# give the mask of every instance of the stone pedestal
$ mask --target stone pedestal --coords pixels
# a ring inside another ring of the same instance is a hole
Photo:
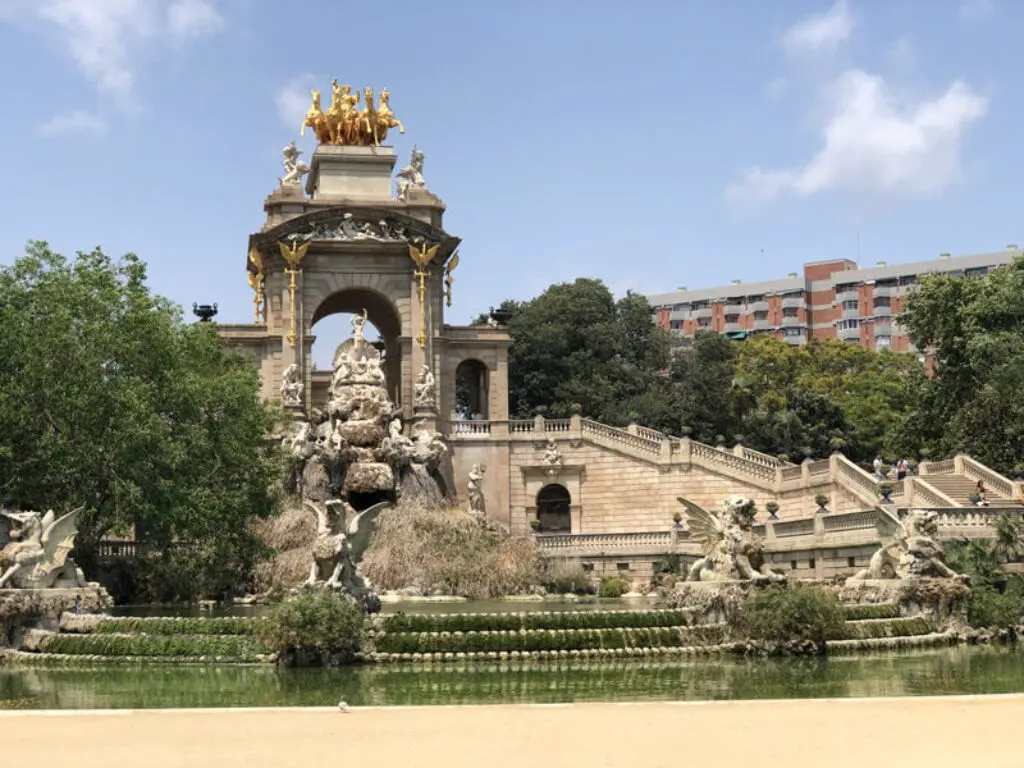
[[[427,406],[414,406],[411,435],[414,436],[417,431],[424,430],[432,433],[437,432],[437,412],[435,408]]]
[[[60,629],[60,616],[65,613],[101,613],[112,607],[113,601],[104,588],[98,584],[91,583],[85,587],[38,589],[0,589],[0,648],[7,646],[17,649],[23,646],[27,633],[31,638],[39,634],[27,631],[40,630],[53,633]]]
[[[306,184],[306,190],[313,200],[334,199],[368,203],[378,203],[392,200],[392,172],[396,162],[396,156],[392,147],[333,146],[323,145],[317,147],[312,158]]]

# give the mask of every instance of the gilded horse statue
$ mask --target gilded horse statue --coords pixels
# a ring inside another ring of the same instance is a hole
[[[379,146],[379,126],[378,122],[379,118],[379,114],[374,104],[374,91],[370,88],[365,88],[363,93],[364,103],[364,108],[359,115],[358,125],[361,141],[358,143]]]
[[[399,120],[397,120],[389,104],[390,96],[389,92],[386,87],[379,93],[379,105],[377,111],[377,133],[375,139],[375,143],[382,142],[386,139],[389,128],[397,127],[400,133],[404,135],[404,128]]]
[[[358,143],[358,132],[356,128],[356,121],[358,117],[356,106],[359,100],[359,93],[353,94],[350,85],[340,85],[335,78],[332,82],[332,99],[326,115],[330,131],[330,140],[332,144],[341,145],[350,145]]]
[[[311,90],[312,104],[306,114],[304,121],[300,130],[300,136],[304,136],[306,127],[312,129],[318,140],[322,144],[327,144],[331,143],[331,133],[329,123],[321,108],[321,98],[319,89]]]

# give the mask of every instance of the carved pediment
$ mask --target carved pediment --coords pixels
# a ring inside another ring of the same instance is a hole
[[[277,242],[322,243],[346,243],[362,245],[377,244],[381,245],[400,244],[439,246],[434,264],[444,264],[462,241],[438,228],[402,213],[390,209],[340,206],[317,211],[293,218],[267,230],[250,236],[249,248],[258,248],[265,258],[274,259],[278,252]]]

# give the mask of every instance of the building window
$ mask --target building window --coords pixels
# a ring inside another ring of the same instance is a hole
[[[916,275],[907,275],[901,276],[898,280],[900,285],[905,286],[909,286],[917,284],[918,280]]]
[[[847,320],[842,320],[837,323],[838,330],[853,330],[859,328],[860,323],[860,319],[845,319]]]
[[[689,303],[678,303],[680,304],[675,304],[672,308],[673,311],[689,311],[690,307]]]
[[[880,349],[887,348],[891,348],[892,344],[892,337],[888,335],[881,335],[875,337],[876,348]]]
[[[801,328],[795,328],[792,327],[788,328],[784,328],[783,332],[785,336],[794,337],[800,337],[804,335],[804,330]]]
[[[765,295],[753,295],[747,297],[747,302],[752,303],[765,301]]]
[[[804,291],[795,291],[782,294],[782,299],[803,299]]]
[[[705,309],[709,307],[709,301],[695,301],[691,303],[690,307],[692,310]]]
[[[766,321],[768,318],[768,311],[756,311],[754,314],[754,319],[758,321]]]
[[[737,323],[739,320],[739,314],[727,314],[724,318],[726,323]]]
[[[859,304],[858,300],[847,300],[842,302],[842,310],[856,310],[859,308]]]
[[[967,269],[965,272],[966,277],[976,277],[986,275],[989,271],[989,267],[985,266],[986,267],[980,267]]]
[[[799,308],[793,307],[783,308],[783,317],[799,317]]]
[[[683,330],[683,321],[679,320],[671,320],[670,323],[670,330]]]
[[[889,297],[875,297],[872,305],[876,308],[881,307],[889,308],[891,305],[891,301]]]
[[[855,291],[857,286],[853,282],[848,284],[836,284],[835,289],[836,294],[840,294]]]
[[[616,565],[617,570],[622,571],[629,571],[629,562],[618,562]]]
[[[710,318],[699,318],[698,321],[698,328],[710,328]]]
[[[582,568],[584,572],[593,572],[594,568],[594,564],[592,563],[583,563]]]

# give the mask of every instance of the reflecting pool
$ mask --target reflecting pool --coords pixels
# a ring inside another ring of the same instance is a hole
[[[1006,648],[960,647],[921,652],[876,654],[828,659],[631,661],[603,663],[440,664],[425,666],[383,665],[330,670],[280,670],[264,666],[85,666],[74,669],[0,667],[0,708],[129,708],[263,706],[332,706],[342,698],[352,705],[418,705],[536,702],[759,699],[932,695],[1024,692],[1024,651]]]

